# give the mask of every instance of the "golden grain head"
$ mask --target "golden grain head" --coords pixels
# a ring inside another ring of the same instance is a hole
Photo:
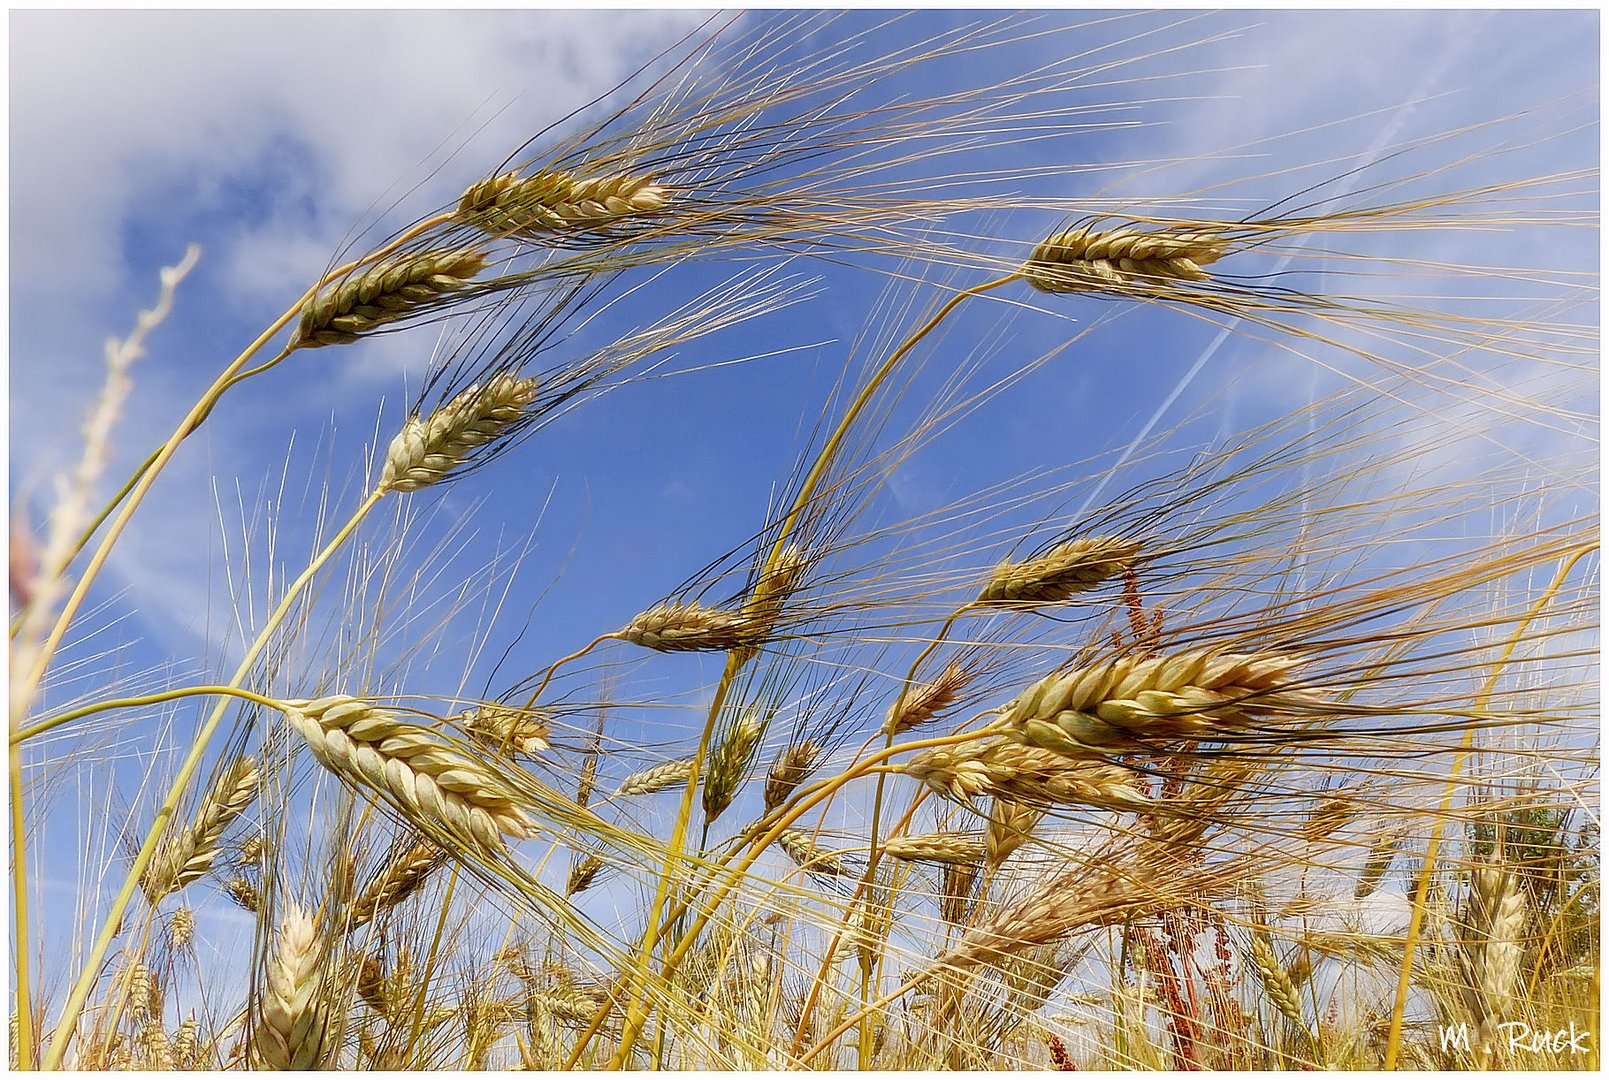
[[[543,242],[559,236],[587,233],[607,235],[617,226],[650,216],[665,208],[670,198],[670,190],[645,176],[618,173],[585,178],[567,170],[540,170],[522,177],[516,170],[488,178],[469,187],[458,202],[457,219],[490,234]]]
[[[1080,593],[1091,591],[1132,568],[1142,549],[1138,542],[1117,537],[1096,536],[1076,539],[1058,544],[1040,556],[1020,562],[1004,562],[994,569],[973,604],[984,606],[1030,609],[1063,602]]]
[[[312,348],[353,342],[383,326],[413,315],[468,287],[490,259],[486,253],[471,249],[408,252],[358,270],[303,305],[298,324],[286,348]]]
[[[708,607],[695,603],[684,604],[673,602],[654,607],[638,615],[619,632],[621,638],[637,646],[661,652],[704,651],[722,651],[758,645],[765,634],[743,614]]]
[[[1107,809],[1142,812],[1155,806],[1133,771],[1106,761],[1074,759],[1051,749],[998,739],[980,739],[954,746],[936,747],[917,753],[901,770],[944,796],[964,803],[985,795],[1036,806],[1083,805]]]
[[[630,774],[622,782],[616,792],[616,796],[630,796],[652,794],[676,786],[685,786],[693,771],[694,759],[686,758],[662,763]]]
[[[1233,728],[1284,715],[1308,715],[1326,699],[1296,682],[1295,673],[1306,658],[1280,653],[1237,653],[1211,649],[1199,649],[1165,656],[1128,655],[1104,662],[1051,674],[1028,688],[1002,710],[999,725],[1014,738],[1073,755],[1142,748],[1156,739],[1205,739]]]
[[[514,431],[539,395],[540,381],[503,373],[481,385],[470,386],[436,409],[428,418],[411,417],[389,445],[377,490],[411,492],[444,481],[466,466],[476,452]]]
[[[901,695],[890,707],[882,729],[885,734],[899,734],[934,720],[956,704],[972,674],[957,660],[951,660],[932,681],[913,687]]]
[[[776,756],[768,770],[764,791],[764,808],[766,813],[770,813],[786,802],[803,781],[809,777],[819,763],[824,749],[818,742],[809,739],[782,749]]]
[[[1097,292],[1135,297],[1176,295],[1180,283],[1208,281],[1211,275],[1202,268],[1223,258],[1230,250],[1221,230],[1205,227],[1144,231],[1125,227],[1101,232],[1083,226],[1055,233],[1036,247],[1019,272],[1032,287],[1047,293]]]
[[[495,753],[515,753],[529,756],[538,754],[551,748],[551,716],[545,712],[519,709],[497,704],[484,704],[462,712],[455,718],[461,728],[478,744]]]
[[[394,714],[360,699],[337,695],[310,701],[285,702],[286,720],[306,741],[318,761],[358,788],[388,794],[417,827],[441,829],[459,842],[493,854],[504,852],[504,836],[523,840],[533,834],[536,826],[520,806],[521,796],[509,783],[485,764],[452,747],[432,729],[398,719]]]

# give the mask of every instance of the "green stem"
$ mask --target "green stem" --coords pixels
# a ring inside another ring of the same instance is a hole
[[[219,701],[195,738],[190,751],[156,815],[155,820],[133,862],[105,920],[103,927],[67,1000],[43,1066],[48,1069],[59,1068],[98,973],[141,876],[153,856],[167,824],[202,759],[206,748],[226,712],[229,697]],[[344,543],[387,492],[378,488],[365,499],[349,520],[295,580],[248,649],[227,686],[237,689],[247,678],[276,629],[292,609],[305,587]]]
[[[142,696],[112,699],[87,705],[33,725],[12,735],[11,741],[14,745],[67,723],[95,714],[116,709],[140,707],[195,696],[208,696],[217,695],[230,696],[276,709],[282,709],[282,702],[233,686],[213,686],[209,685],[183,688]]]

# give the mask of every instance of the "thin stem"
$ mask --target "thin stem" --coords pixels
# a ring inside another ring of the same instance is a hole
[[[531,695],[523,707],[521,712],[528,712],[534,707],[558,668],[565,663],[578,659],[602,643],[609,640],[618,640],[620,636],[619,632],[611,632],[598,637],[581,649],[557,660],[548,669],[542,681]]]
[[[169,791],[107,914],[103,927],[67,1000],[42,1068],[58,1069],[72,1035],[124,913],[138,885],[139,879],[154,855],[160,839],[226,711],[229,697],[219,701],[197,736]],[[370,493],[342,528],[291,585],[248,649],[227,686],[237,689],[247,678],[264,648],[312,579],[353,533],[386,493],[382,488]]]
[[[1421,929],[1430,882],[1435,866],[1444,824],[1449,815],[1459,775],[1473,744],[1475,729],[1473,725],[1465,729],[1460,748],[1449,771],[1439,813],[1434,824],[1420,871],[1411,910],[1403,961],[1399,974],[1383,1064],[1384,1071],[1393,1071],[1396,1067],[1417,939]],[[1478,713],[1484,710],[1506,665],[1532,622],[1551,602],[1578,561],[1596,549],[1596,545],[1577,550],[1564,562],[1555,578],[1518,626],[1505,647],[1471,712]]]
[[[193,696],[225,695],[237,698],[276,709],[282,709],[282,702],[237,687],[208,685],[182,688],[141,696],[112,699],[87,705],[33,725],[12,735],[11,742],[15,744],[65,724],[84,717],[116,709],[141,707]]]
[[[947,617],[934,638],[913,661],[889,716],[884,752],[892,749],[897,732],[898,720],[919,666],[941,645],[956,620],[969,608],[969,603]],[[880,862],[879,829],[888,774],[880,772],[876,784],[869,839],[868,864],[862,879],[862,890],[868,888],[874,877]],[[869,1020],[862,1025],[859,1042],[859,1069],[864,1072],[870,1068],[872,1034]],[[870,1000],[872,972],[871,965],[861,962],[861,1000],[863,1005]]]

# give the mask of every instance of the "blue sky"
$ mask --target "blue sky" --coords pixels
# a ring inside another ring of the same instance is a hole
[[[703,17],[656,9],[630,12],[12,12],[10,494],[37,528],[101,375],[103,338],[122,334],[155,293],[156,271],[197,242],[205,254],[138,366],[104,481],[108,494],[163,437],[217,370],[322,272],[356,227],[396,228],[453,199],[537,131],[608,90]],[[995,254],[1036,240],[1061,220],[1044,202],[1079,198],[1236,218],[1326,179],[1325,194],[1462,162],[1407,189],[1458,188],[1597,165],[1597,12],[1161,12],[1116,19],[1075,11],[1041,13],[1042,26],[1089,24],[866,90],[939,92],[1065,59],[1071,50],[1125,61],[1070,92],[1070,100],[1132,101],[1094,117],[1103,127],[960,157],[952,168],[1019,169],[1021,207],[964,219]],[[417,647],[406,669],[417,693],[478,695],[504,648],[519,675],[620,625],[758,531],[848,355],[865,364],[909,319],[854,351],[873,297],[923,308],[980,278],[975,270],[922,269],[936,285],[900,290],[872,269],[798,257],[780,271],[810,281],[819,299],[681,347],[671,369],[766,354],[763,360],[626,386],[566,416],[471,478],[414,500],[420,549],[449,544],[424,592],[444,603],[465,576],[504,605],[493,633],[471,642],[474,613],[437,642],[401,630],[386,661]],[[79,650],[112,654],[127,672],[170,663],[179,673],[220,669],[263,608],[265,523],[271,519],[275,561],[294,570],[314,547],[321,497],[338,519],[365,484],[365,455],[385,445],[413,402],[439,338],[434,325],[302,354],[228,396],[200,434],[187,442],[120,544],[84,626],[103,630]],[[874,520],[915,518],[1030,471],[1132,452],[1170,461],[1380,370],[1322,349],[1315,363],[1186,316],[1030,293],[967,307],[924,361],[912,405],[967,361],[987,362],[970,387],[1046,354],[1100,317],[1116,321],[1041,367],[910,459],[872,509]],[[1429,263],[1595,270],[1597,238],[1580,229],[1563,237],[1441,231],[1408,253],[1400,236],[1346,236],[1347,250]],[[1493,420],[1439,405],[1422,407],[1410,438],[1446,449],[1418,461],[1423,475],[1457,477],[1473,422],[1486,442],[1547,461],[1583,451],[1594,424]],[[621,320],[668,308],[745,267],[735,263],[676,267],[619,310]],[[1289,284],[1365,293],[1378,286],[1360,266],[1296,261]],[[640,683],[651,697],[695,696],[719,667],[691,656]],[[872,39],[910,41],[972,16],[928,12]],[[883,17],[852,13],[798,43],[802,53]],[[624,716],[623,738],[670,738],[658,711]],[[1395,160],[1386,155],[1419,139],[1529,111]],[[1594,181],[1576,180],[1567,206],[1593,206]],[[1448,303],[1449,280],[1431,275],[1410,282]],[[738,19],[735,38],[782,16],[753,12]],[[1562,317],[1593,324],[1596,305],[1579,297]],[[1572,405],[1592,414],[1591,388],[1564,387]],[[1113,482],[1119,491],[1147,475],[1139,462]],[[597,692],[596,672],[570,684],[580,697]],[[1519,295],[1533,286],[1492,278],[1489,288]],[[1052,512],[1042,504],[1024,511],[1024,526]],[[131,751],[131,783],[149,762]],[[1262,255],[1258,273],[1288,269]]]

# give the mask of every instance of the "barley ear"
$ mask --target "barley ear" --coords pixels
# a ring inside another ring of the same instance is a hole
[[[286,349],[313,348],[352,342],[386,324],[401,320],[467,287],[488,261],[488,255],[475,249],[426,251],[398,256],[355,272],[305,304],[297,326]]]
[[[464,844],[494,855],[505,852],[504,835],[523,840],[534,833],[535,825],[518,806],[519,795],[485,764],[453,748],[431,729],[396,719],[395,715],[359,699],[337,695],[312,701],[284,702],[286,720],[305,739],[317,760],[360,789],[389,794],[417,826],[441,829]]]
[[[267,964],[263,989],[257,1004],[257,1021],[253,1037],[253,1052],[257,1067],[278,1070],[309,1070],[325,1064],[328,1016],[320,970],[325,947],[314,919],[293,904],[289,906],[281,919]]]
[[[1132,566],[1141,549],[1137,542],[1114,537],[1087,537],[1058,544],[1041,556],[1018,563],[1006,562],[996,567],[975,601],[974,605],[1027,609],[1064,602],[1079,593],[1094,590],[1107,581],[1119,576]]]
[[[1197,228],[1147,232],[1124,228],[1105,231],[1077,228],[1055,233],[1036,247],[1019,273],[1036,290],[1049,293],[1095,292],[1125,297],[1142,298],[1177,295],[1179,283],[1207,281],[1211,276],[1203,268],[1226,256],[1230,247],[1220,231],[1206,226]]]
[[[233,762],[219,777],[203,798],[194,821],[166,840],[158,850],[142,874],[140,884],[149,902],[153,904],[206,875],[222,853],[222,839],[230,824],[242,814],[256,796],[261,775],[255,760],[248,757]]]
[[[583,178],[562,170],[544,170],[522,177],[515,170],[480,181],[468,188],[460,199],[456,216],[460,221],[493,235],[543,241],[558,235],[582,232],[606,232],[611,226],[661,210],[669,200],[669,190],[644,176],[621,174]]]
[[[751,710],[746,712],[726,732],[710,753],[702,793],[702,805],[707,821],[713,822],[729,807],[746,777],[765,730],[765,722]]]
[[[764,636],[743,614],[706,607],[697,603],[685,604],[672,602],[652,608],[637,616],[619,632],[621,638],[637,646],[661,652],[704,651],[724,651],[757,644]]]
[[[465,466],[475,452],[511,432],[525,416],[526,410],[537,398],[540,383],[535,379],[523,379],[504,372],[483,386],[470,386],[436,409],[428,418],[411,417],[389,446],[378,487],[381,492],[412,492],[443,481]]]
[[[764,810],[768,814],[782,805],[814,770],[819,761],[823,748],[812,739],[788,747],[779,752],[769,768],[764,789]]]
[[[616,792],[616,796],[631,796],[657,793],[679,784],[685,784],[692,774],[694,759],[686,758],[662,763],[630,774],[622,782]]]

